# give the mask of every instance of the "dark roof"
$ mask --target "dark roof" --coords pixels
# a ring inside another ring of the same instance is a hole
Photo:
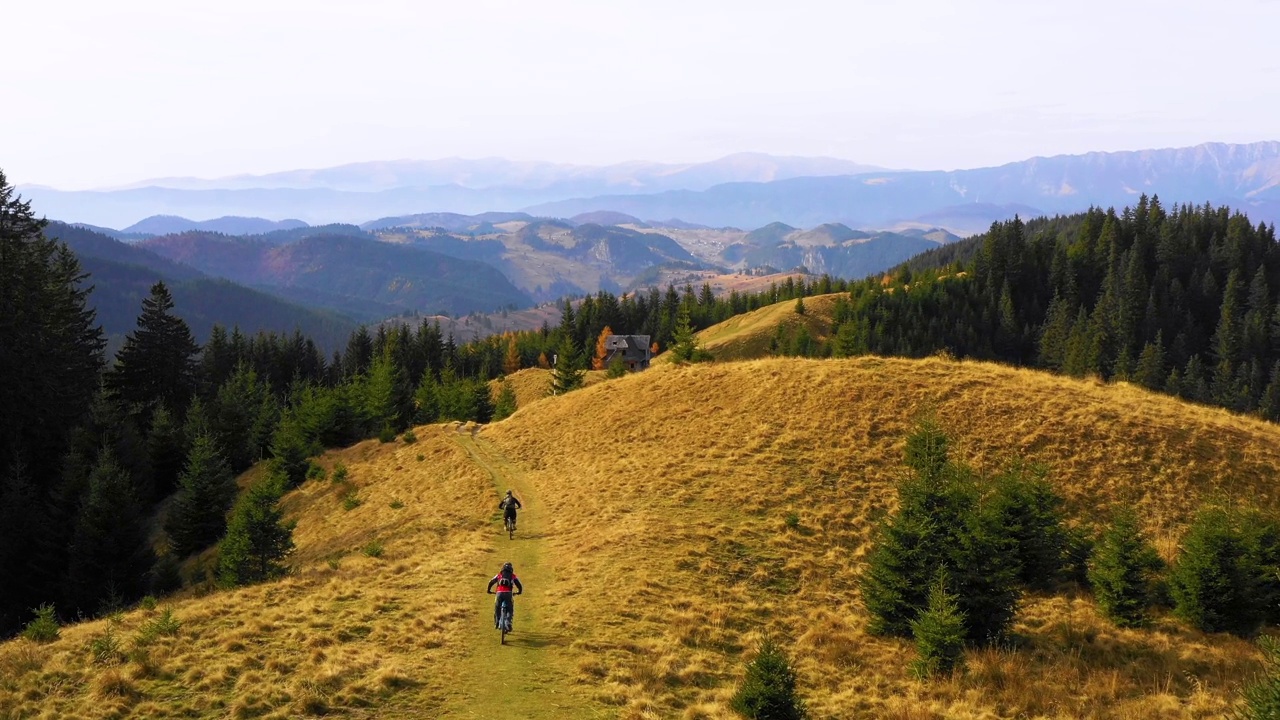
[[[647,350],[650,346],[649,340],[651,336],[643,335],[611,335],[606,338],[605,348],[609,350],[625,349],[626,350]]]

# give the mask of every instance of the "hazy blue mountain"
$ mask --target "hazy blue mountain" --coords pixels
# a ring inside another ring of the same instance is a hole
[[[677,189],[704,189],[725,181],[765,181],[790,177],[841,174],[879,170],[874,167],[838,159],[782,157],[745,153],[706,163],[679,164],[636,162],[600,167],[497,159],[373,162],[323,169],[207,180],[174,178],[152,180],[113,190],[65,191],[39,186],[20,186],[18,190],[44,216],[119,228],[158,213],[188,217],[242,216],[299,219],[314,224],[338,222],[363,223],[373,218],[390,218],[436,212],[474,215],[491,211],[514,211],[532,204],[610,193],[641,193]],[[393,226],[379,223],[374,229]]]
[[[1280,220],[1280,141],[1239,145],[1212,143],[1189,148],[1035,158],[998,167],[952,171],[870,173],[853,176],[796,178],[764,183],[728,183],[702,191],[681,190],[645,195],[614,195],[541,204],[526,209],[531,214],[567,216],[604,209],[644,217],[679,217],[687,221],[711,225],[758,226],[777,221],[801,227],[836,221],[854,227],[883,227],[940,212],[963,213],[965,205],[976,204],[975,214],[989,214],[994,206],[1020,205],[1046,212],[1069,212],[1093,206],[1121,206],[1134,201],[1139,194],[1159,195],[1164,202],[1229,203],[1258,220]]]
[[[633,216],[609,211],[595,211],[577,215],[568,219],[575,224],[620,225],[634,225],[642,227],[648,227],[647,223]]]
[[[532,304],[530,297],[515,287],[499,270],[481,262],[460,259],[410,245],[376,241],[366,236],[320,234],[282,245],[255,238],[196,232],[152,238],[141,245],[169,259],[191,265],[206,273],[256,287],[268,288],[326,307],[363,315],[367,309],[459,314]]]
[[[435,212],[383,218],[361,224],[361,228],[368,231],[375,231],[398,227],[409,228],[438,228],[453,232],[470,232],[481,226],[489,226],[512,221],[533,221],[534,217],[525,213],[511,212],[487,212],[471,215],[449,212]]]
[[[52,221],[45,231],[47,236],[58,238],[78,256],[83,270],[90,274],[86,282],[94,287],[88,302],[97,312],[97,319],[116,347],[124,335],[135,329],[142,302],[155,282],[163,281],[170,287],[175,301],[175,313],[186,320],[199,342],[206,341],[214,323],[228,327],[239,326],[244,332],[255,333],[260,330],[287,333],[300,330],[329,351],[341,347],[357,323],[342,314],[311,309],[221,278],[210,278],[196,269],[162,257],[152,251],[82,228]]]
[[[355,163],[330,168],[287,171],[262,175],[242,175],[217,179],[163,178],[142,181],[122,189],[157,187],[192,190],[217,189],[325,189],[358,192],[370,192],[409,187],[455,186],[464,188],[561,189],[566,190],[594,188],[598,191],[652,192],[669,189],[702,189],[730,181],[769,181],[790,177],[852,174],[879,171],[884,168],[834,158],[787,157],[756,153],[739,153],[708,162],[692,163],[664,163],[635,161],[603,166],[578,165],[536,161],[513,161],[500,158],[378,161]]]
[[[261,234],[279,230],[288,230],[308,227],[307,223],[294,219],[275,221],[257,217],[226,216],[204,221],[194,221],[180,216],[164,215],[154,215],[125,228],[120,232],[127,234],[165,235],[193,231],[215,232],[230,235],[248,235]]]

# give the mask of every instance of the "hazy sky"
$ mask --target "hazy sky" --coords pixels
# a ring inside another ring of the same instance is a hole
[[[524,0],[517,2],[393,0],[111,0],[28,0],[7,5],[3,21],[4,80],[0,82],[0,166],[12,182],[85,189],[168,175],[212,177],[385,159],[494,156],[595,164],[630,160],[695,161],[741,151],[834,156],[891,167],[937,169],[991,165],[1038,155],[1280,139],[1280,3],[1275,0],[1147,1],[846,0],[829,2],[729,0]]]

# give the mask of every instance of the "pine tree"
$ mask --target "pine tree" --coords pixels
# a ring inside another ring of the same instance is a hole
[[[268,445],[276,420],[275,404],[265,383],[259,381],[257,373],[246,364],[241,364],[218,390],[208,406],[210,428],[233,473],[242,472],[261,458]]]
[[[216,542],[226,530],[226,514],[234,499],[236,490],[234,477],[215,440],[206,434],[194,439],[185,468],[179,480],[179,490],[165,522],[165,529],[171,541],[173,550],[180,556],[185,556],[200,550]]]
[[[1236,372],[1242,360],[1243,334],[1242,322],[1243,288],[1238,270],[1231,270],[1220,307],[1219,320],[1213,339],[1214,353],[1217,362],[1214,368],[1212,391],[1214,400],[1229,405],[1233,404]]]
[[[912,635],[915,640],[918,658],[912,666],[918,677],[948,676],[963,663],[966,621],[955,597],[946,590],[947,576],[941,572],[930,587],[927,605],[919,617],[911,622]]]
[[[510,382],[500,381],[499,383],[500,389],[496,400],[494,404],[493,417],[495,421],[501,420],[506,418],[513,414],[517,408],[517,400],[514,388]]]
[[[1182,551],[1173,567],[1170,578],[1170,592],[1174,601],[1174,613],[1198,629],[1210,632],[1226,631],[1245,636],[1257,627],[1262,614],[1253,591],[1253,578],[1247,562],[1247,544],[1230,512],[1220,508],[1205,508],[1200,511],[1183,539]]]
[[[801,720],[807,716],[805,705],[797,693],[795,675],[785,654],[772,639],[766,638],[761,644],[755,658],[749,662],[743,682],[731,700],[731,705],[735,711],[747,718],[758,720]]]
[[[675,325],[673,343],[670,349],[674,361],[680,363],[695,362],[699,357],[698,340],[691,327],[689,312],[687,306],[680,306]]]
[[[1067,538],[1063,523],[1063,499],[1056,494],[1045,478],[1043,469],[1016,464],[996,479],[994,491],[987,500],[996,527],[1000,528],[1010,547],[1009,557],[1014,561],[1018,581],[1030,589],[1049,590],[1062,573]]]
[[[295,408],[283,415],[272,436],[271,444],[272,462],[272,471],[279,474],[286,487],[296,487],[304,482],[311,464],[310,458],[319,453],[321,449],[318,442],[306,428],[304,420],[299,417],[300,408]]]
[[[1014,619],[1019,598],[1017,550],[1002,524],[1004,517],[991,505],[983,502],[960,520],[959,533],[950,549],[949,566],[951,577],[950,585],[965,619],[967,640],[977,644],[993,644],[1003,641]]]
[[[1269,381],[1265,389],[1259,404],[1259,413],[1264,419],[1274,422],[1280,422],[1280,361],[1277,361],[1272,369]]]
[[[88,480],[88,487],[76,516],[69,554],[70,560],[67,573],[68,592],[74,609],[84,613],[94,614],[109,602],[131,600],[141,595],[145,574],[151,563],[150,553],[146,545],[145,525],[133,481],[119,464],[110,450],[103,450]]]
[[[1280,640],[1273,636],[1264,635],[1258,639],[1258,646],[1263,655],[1263,666],[1261,672],[1241,688],[1240,693],[1243,704],[1232,717],[1242,720],[1273,720],[1280,717]]]
[[[136,330],[128,335],[117,357],[116,365],[107,373],[106,384],[123,402],[141,405],[162,404],[177,415],[183,413],[195,389],[195,358],[199,350],[185,321],[173,314],[174,303],[171,294],[162,281],[152,286],[149,297],[145,299]]]
[[[152,472],[154,489],[157,497],[164,497],[177,488],[178,478],[182,471],[187,451],[187,442],[182,426],[174,420],[172,414],[166,409],[162,407],[156,410],[152,417],[151,427],[147,437],[147,446]]]
[[[1117,514],[1099,537],[1089,567],[1089,579],[1100,609],[1118,625],[1128,627],[1144,625],[1147,619],[1146,611],[1151,602],[1151,578],[1163,565],[1155,550],[1143,536],[1135,516],[1130,511]]]
[[[283,492],[283,478],[278,475],[268,475],[251,486],[237,501],[228,522],[226,535],[219,545],[219,582],[225,586],[237,586],[260,582],[282,576],[288,570],[281,563],[293,550],[292,532],[293,524],[282,522],[283,515],[278,503]]]
[[[427,369],[420,380],[414,396],[415,414],[415,421],[422,424],[433,423],[440,419],[440,384],[430,369]]]
[[[797,299],[794,310],[797,315],[802,316],[806,315],[806,309],[804,304],[803,297]]]
[[[565,335],[562,339],[557,349],[555,366],[552,371],[551,390],[551,395],[561,395],[579,388],[583,385],[585,377],[578,349],[569,336]]]
[[[1164,353],[1162,332],[1158,332],[1155,341],[1146,343],[1138,360],[1137,367],[1133,375],[1134,381],[1149,389],[1160,390],[1164,385],[1167,376]]]

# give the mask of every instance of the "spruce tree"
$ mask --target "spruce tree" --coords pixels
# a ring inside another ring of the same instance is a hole
[[[758,720],[801,720],[807,716],[805,704],[796,691],[796,677],[785,654],[772,638],[766,638],[761,644],[755,657],[748,664],[743,682],[729,703],[735,711],[747,718]]]
[[[918,677],[948,676],[963,663],[966,621],[955,597],[947,591],[947,578],[945,573],[940,573],[929,588],[928,603],[919,617],[911,621],[912,636],[915,640],[918,658],[913,665],[913,669]]]
[[[1263,655],[1263,665],[1261,671],[1240,689],[1240,695],[1243,705],[1231,716],[1240,720],[1274,720],[1280,717],[1280,640],[1273,636],[1264,635],[1258,639],[1258,646]]]
[[[514,413],[517,408],[517,400],[514,388],[510,382],[500,380],[499,385],[500,389],[496,400],[494,404],[493,417],[494,421],[505,419]]]
[[[674,362],[681,363],[694,362],[700,359],[698,340],[691,326],[689,308],[685,305],[681,305],[676,320],[671,351]]]
[[[161,407],[156,410],[152,417],[151,426],[146,442],[152,471],[154,489],[156,497],[165,497],[176,489],[178,478],[183,469],[187,452],[187,442],[181,423],[175,421],[171,413],[165,408]]]
[[[1211,507],[1200,510],[1183,540],[1182,551],[1173,566],[1170,578],[1170,592],[1174,601],[1174,613],[1197,628],[1209,632],[1225,631],[1244,636],[1254,630],[1262,618],[1253,586],[1255,580],[1249,567],[1247,544],[1231,513],[1225,509]]]
[[[1155,550],[1143,536],[1135,516],[1130,512],[1120,512],[1097,540],[1089,567],[1088,577],[1100,609],[1118,625],[1127,627],[1142,626],[1147,620],[1146,612],[1152,600],[1150,589],[1153,575],[1164,566]]]
[[[183,413],[195,388],[195,358],[199,350],[185,321],[173,314],[174,303],[171,294],[162,281],[151,287],[150,297],[144,299],[136,330],[128,335],[117,357],[116,365],[107,373],[106,384],[123,402],[144,405],[162,404],[175,413]]]
[[[219,545],[219,583],[229,587],[256,583],[282,576],[288,570],[282,563],[293,550],[292,532],[293,524],[283,522],[283,514],[279,507],[284,479],[277,474],[270,474],[252,485],[237,501],[228,522],[226,535]]]
[[[259,380],[257,373],[246,364],[241,364],[218,390],[208,406],[210,428],[226,458],[232,472],[242,472],[262,457],[269,444],[271,433],[276,423],[276,410],[274,400],[267,385]]]
[[[141,595],[145,574],[151,563],[142,511],[132,479],[116,460],[111,450],[102,450],[88,479],[88,486],[75,519],[67,573],[68,592],[74,610],[89,614],[95,613],[111,601],[130,601]]]
[[[994,491],[986,501],[995,517],[995,526],[1000,528],[1010,547],[1010,557],[1014,562],[1018,579],[1025,587],[1042,590],[1050,589],[1062,574],[1067,535],[1063,524],[1063,500],[1046,481],[1043,469],[1016,464],[996,479]]]
[[[180,556],[192,554],[216,542],[226,530],[226,515],[235,497],[236,487],[234,477],[215,440],[206,434],[194,439],[185,468],[179,480],[179,490],[165,522],[165,529],[171,541],[173,550]]]
[[[1146,343],[1138,360],[1137,366],[1132,379],[1139,384],[1151,390],[1161,390],[1167,377],[1162,332],[1158,332],[1154,342]]]
[[[566,333],[557,348],[555,365],[552,371],[551,390],[551,395],[562,395],[579,388],[583,385],[585,375],[582,366],[582,361],[577,346]]]

